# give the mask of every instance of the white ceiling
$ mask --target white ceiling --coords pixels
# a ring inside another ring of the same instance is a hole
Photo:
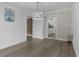
[[[39,5],[40,5],[39,9],[45,12],[56,10],[65,8],[69,8],[73,6],[71,5],[74,3],[70,2],[40,2]],[[36,3],[34,2],[7,2],[5,3],[9,4],[22,8],[26,9],[31,12],[36,8]]]

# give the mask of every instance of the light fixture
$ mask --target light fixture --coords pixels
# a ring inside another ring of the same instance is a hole
[[[33,12],[33,16],[32,14],[33,18],[39,18],[43,17],[43,12],[41,12],[39,6],[39,2],[36,2],[36,8]]]

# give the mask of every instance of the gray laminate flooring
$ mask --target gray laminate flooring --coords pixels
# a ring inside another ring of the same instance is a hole
[[[74,49],[73,49],[72,44],[65,41],[53,40],[53,39],[43,39],[42,41],[41,39],[32,39],[32,38],[29,38],[24,44],[21,44],[21,47],[20,46],[16,46],[16,48],[12,48],[12,49],[17,49],[13,51],[10,51],[11,48],[10,49],[4,49],[4,50],[2,50],[3,52],[1,53],[1,51],[0,51],[0,54],[3,54],[2,56],[4,57],[75,57],[75,52],[74,52]],[[4,53],[5,50],[5,53]],[[23,46],[22,46],[23,45]],[[15,47],[15,46],[14,46]],[[18,48],[19,47],[19,48]],[[7,51],[6,50],[7,50]]]

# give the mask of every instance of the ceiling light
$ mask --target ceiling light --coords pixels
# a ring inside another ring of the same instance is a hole
[[[41,2],[36,2],[36,8],[33,12],[32,18],[33,17],[34,18],[38,18],[43,17],[43,12],[41,12],[39,6],[40,6],[39,3]]]

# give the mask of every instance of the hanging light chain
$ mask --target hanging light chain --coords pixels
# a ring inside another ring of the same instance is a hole
[[[38,6],[36,8],[38,12],[39,10],[39,2],[36,2],[36,6]]]

